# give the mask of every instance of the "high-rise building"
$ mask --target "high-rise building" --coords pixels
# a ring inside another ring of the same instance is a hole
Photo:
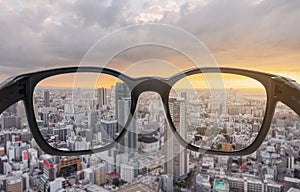
[[[287,157],[287,164],[288,162],[287,168],[290,169],[294,169],[295,168],[294,164],[296,163],[294,163],[295,159],[294,156],[290,156],[292,157]]]
[[[127,133],[126,134],[123,138],[120,144],[121,144],[121,151],[125,152],[129,152],[133,151],[137,149],[137,145],[138,135],[136,132],[136,124],[135,119],[133,116],[131,122],[127,129]],[[130,111],[131,99],[127,98],[123,98],[123,99],[118,100],[118,117],[119,131],[121,131],[123,130],[128,119],[130,115]]]
[[[257,191],[261,192],[262,191],[264,186],[263,184],[264,183],[259,180],[255,180],[245,179],[244,184],[246,191]]]
[[[45,107],[50,107],[50,94],[48,90],[47,90],[45,91],[44,92],[44,103]]]
[[[12,146],[11,145],[8,149],[8,152],[9,162],[13,162],[11,161],[15,160],[15,156],[16,158],[15,153],[15,148]]]
[[[82,170],[84,174],[84,179],[88,181],[89,183],[94,184],[95,178],[94,172],[93,172],[92,168],[87,168],[83,170]]]
[[[160,146],[160,140],[155,137],[149,134],[148,135],[144,134],[146,135],[139,136],[138,141],[139,141],[139,145],[142,151],[146,153],[154,153],[158,151]]]
[[[7,163],[8,162],[8,158],[7,155],[4,155],[0,156],[0,174],[3,174],[4,172],[4,163]]]
[[[166,151],[167,159],[166,168],[167,174],[169,174],[173,175],[175,179],[180,179],[186,177],[189,170],[188,163],[189,162],[188,158],[188,154],[184,147],[180,145],[180,144],[175,137],[171,129],[167,129],[166,134]],[[185,101],[173,98],[169,99],[169,104],[170,114],[175,127],[178,133],[185,139],[187,138],[186,127],[186,105]]]
[[[298,189],[300,186],[300,179],[288,177],[284,177],[284,181],[283,190],[285,192],[289,190],[289,189],[293,187]]]
[[[38,159],[38,151],[37,150],[33,148],[29,148],[28,150],[29,158],[30,162],[32,159]]]
[[[115,171],[118,173],[122,172],[121,171],[120,166],[121,168],[121,164],[128,164],[129,156],[129,154],[127,153],[119,153],[119,150],[115,150],[111,152],[116,154],[111,154],[115,156],[114,158],[115,160]]]
[[[54,162],[53,163],[52,159],[45,159],[43,162],[43,175],[44,173],[47,177],[49,181],[53,181],[56,177],[56,168]]]
[[[5,111],[2,115],[1,120],[1,124],[2,130],[4,129],[15,128],[19,128],[17,129],[21,128],[21,118],[17,116],[14,115],[10,115],[6,112]]]
[[[22,161],[25,168],[28,168],[28,151],[26,150],[22,150],[21,155],[22,153],[21,157],[22,155]]]
[[[6,183],[7,181],[6,186],[6,191],[11,192],[18,192],[23,191],[23,181],[21,177],[14,176],[12,177],[8,177]]]
[[[94,132],[95,133],[97,132],[96,128],[97,118],[97,113],[96,111],[92,111],[88,113],[88,128],[92,129]]]
[[[12,165],[8,162],[4,162],[3,165],[3,175],[8,175],[12,173]]]
[[[72,156],[68,157],[62,157],[61,156],[60,161],[57,167],[57,175],[60,176],[69,176],[75,172],[81,170],[81,160],[79,156]]]
[[[126,164],[121,164],[120,169],[121,167],[120,176],[121,174],[121,179],[129,183],[132,183],[134,178],[134,167],[130,165]]]
[[[264,191],[267,192],[282,192],[283,190],[283,185],[272,183],[265,183],[264,187]]]
[[[160,189],[163,191],[168,192],[172,192],[174,191],[173,176],[171,175],[166,175],[168,174],[164,175],[163,175],[160,177],[161,181],[161,185]]]
[[[240,114],[243,107],[243,105],[241,104],[228,104],[227,107],[229,116],[230,115],[238,115]]]
[[[57,135],[60,142],[61,141],[66,141],[67,139],[67,135],[68,137],[73,129],[73,125],[68,125],[64,127],[56,127],[52,129],[52,133],[53,135]]]
[[[61,189],[66,188],[68,184],[65,178],[59,177],[57,178],[53,181],[49,182],[49,192],[55,192],[60,190]]]
[[[75,113],[74,104],[72,103],[73,104],[68,104],[68,103],[64,105],[64,112],[67,114],[74,114]]]
[[[53,162],[52,159],[44,159],[43,164],[43,174],[40,178],[39,189],[41,191],[48,191],[49,186],[49,182],[53,181],[56,177],[56,167],[55,167]]]
[[[118,124],[117,120],[106,120],[102,119],[100,123],[101,124],[97,124],[97,132],[100,133],[98,132],[102,133],[102,138],[104,142],[111,142],[115,137],[118,132]]]
[[[96,185],[102,185],[106,183],[106,168],[105,164],[101,163],[99,164],[98,164],[93,167],[94,173],[94,180]]]
[[[23,186],[23,191],[30,191],[30,174],[27,172],[22,174]]]
[[[90,142],[92,141],[86,141],[86,139],[81,137],[76,137],[77,136],[73,137],[69,137],[67,140],[67,142],[68,148],[72,151],[78,151],[90,149]]]
[[[202,174],[198,174],[196,177],[196,191],[199,192],[211,192],[210,176],[208,175]]]
[[[107,161],[106,168],[106,173],[109,174],[114,172],[115,170],[115,158],[112,156],[108,156],[106,157]]]
[[[116,82],[115,89],[115,115],[118,120],[118,101],[124,98],[126,98],[130,97],[130,92],[128,86],[124,83],[118,82],[117,84]]]
[[[104,108],[103,107],[103,106],[107,105],[107,98],[108,94],[107,93],[107,89],[105,88],[98,88],[97,91],[97,101],[98,109]]]

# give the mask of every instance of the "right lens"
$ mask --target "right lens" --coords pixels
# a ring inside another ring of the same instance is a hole
[[[62,150],[79,151],[89,149],[97,149],[114,142],[114,140],[123,129],[130,113],[130,91],[125,83],[116,77],[107,74],[89,73],[78,72],[74,73],[55,75],[42,80],[35,87],[33,99],[36,121],[43,138],[53,147]]]
[[[192,144],[201,148],[222,151],[235,151],[244,149],[252,143],[258,134],[260,130],[266,108],[267,97],[265,89],[261,83],[255,79],[240,75],[220,73],[204,73],[188,76],[180,80],[174,85],[169,98],[169,108],[173,123],[176,129],[183,139]]]

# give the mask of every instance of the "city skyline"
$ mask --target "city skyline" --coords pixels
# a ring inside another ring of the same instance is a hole
[[[1,121],[2,129],[0,133],[0,141],[7,142],[6,147],[0,148],[0,156],[4,163],[3,172],[13,177],[14,185],[7,181],[8,188],[17,188],[21,187],[44,190],[48,188],[52,190],[65,188],[70,189],[78,185],[110,191],[113,187],[113,178],[117,177],[121,183],[126,181],[130,186],[135,186],[141,183],[155,191],[159,189],[168,190],[187,188],[192,191],[199,191],[199,186],[205,189],[244,190],[245,181],[239,176],[248,177],[247,185],[252,189],[259,190],[285,192],[298,181],[298,175],[292,175],[291,170],[297,171],[300,166],[298,159],[296,142],[293,144],[282,138],[291,136],[300,124],[297,116],[286,107],[282,106],[276,111],[270,131],[260,149],[253,154],[243,157],[227,157],[206,155],[186,150],[177,142],[165,120],[158,94],[152,93],[146,93],[141,95],[132,126],[128,130],[134,132],[124,137],[125,141],[121,141],[116,147],[108,151],[87,156],[71,157],[54,157],[42,153],[33,140],[26,124],[19,123],[25,120],[19,118],[22,105],[18,104],[10,108],[1,115]],[[122,130],[128,114],[130,103],[128,96],[128,90],[124,84],[119,83],[112,89],[99,88],[94,90],[82,89],[76,89],[72,102],[72,89],[36,89],[34,96],[34,107],[39,129],[44,138],[51,146],[63,150],[79,150],[92,149],[113,142],[113,138]],[[198,91],[189,93],[179,89],[177,96],[169,101],[171,117],[179,134],[188,141],[198,146],[209,147],[216,150],[233,151],[247,147],[259,131],[265,109],[266,100],[261,100],[250,93],[245,95],[240,90],[229,89],[227,102],[217,99],[207,90]],[[29,184],[21,182],[19,172],[14,169],[20,170],[28,175]],[[214,123],[218,121],[221,128],[212,132],[208,130]],[[292,149],[279,147],[284,140]],[[39,170],[37,163],[38,159],[43,164],[43,168]],[[215,119],[214,114],[222,114],[220,119]],[[149,177],[162,183],[149,182]],[[267,173],[259,174],[259,166]],[[284,155],[283,149],[288,151],[289,155]],[[193,184],[187,185],[181,183],[192,182]],[[270,146],[275,141],[278,146]],[[20,163],[20,168],[13,167]],[[297,140],[299,135],[292,136]],[[127,185],[120,184],[125,189]],[[0,159],[0,173],[2,163]],[[271,170],[268,165],[273,165]],[[288,162],[285,167],[284,161]]]

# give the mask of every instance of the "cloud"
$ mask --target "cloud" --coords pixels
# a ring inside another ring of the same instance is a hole
[[[187,4],[182,5],[179,19],[175,16],[170,17],[168,12],[161,22],[171,22],[191,32],[204,42],[216,57],[220,63],[226,64],[243,61],[255,62],[260,61],[257,65],[268,64],[262,60],[274,59],[279,55],[286,58],[286,62],[282,63],[278,61],[277,65],[282,65],[291,66],[287,63],[292,61],[288,58],[296,55],[299,59],[300,39],[300,25],[298,24],[300,2],[293,0],[287,3],[282,1],[274,0],[267,0],[254,4],[248,1],[240,1],[221,0],[217,1],[212,1],[202,6],[198,6],[191,11],[189,11]],[[243,66],[250,67],[243,62],[239,65]],[[272,63],[277,64],[274,60]],[[172,21],[175,17],[176,21]]]
[[[81,1],[77,0],[59,1],[42,1],[31,0],[24,3],[16,3],[0,0],[0,68],[7,69],[7,68],[16,69],[9,74],[23,72],[40,68],[67,65],[78,65],[85,53],[96,41],[119,28],[135,24],[153,22],[175,25],[197,36],[213,53],[220,65],[258,68],[264,64],[264,70],[272,71],[270,65],[277,65],[279,70],[280,65],[300,71],[299,64],[300,56],[299,52],[300,46],[300,37],[298,19],[300,15],[300,1],[294,0],[287,2],[276,0],[241,1],[219,0],[185,1],[181,3],[169,0],[165,3],[157,1],[134,3],[113,0],[109,1],[99,1],[93,0]],[[117,43],[131,39],[124,34]],[[4,76],[8,74],[8,70],[1,70],[0,75]],[[112,44],[107,50],[113,49],[116,44]]]
[[[91,45],[109,32],[127,24],[125,20],[125,10],[126,4],[120,4],[115,1],[106,4],[98,1],[75,1],[59,2],[55,3],[51,1],[42,2],[32,0],[27,4],[17,6],[13,4],[0,1],[0,43],[0,66],[6,67],[7,66],[18,68],[23,68],[25,72],[29,69],[65,65],[75,65],[79,64],[80,60]]]

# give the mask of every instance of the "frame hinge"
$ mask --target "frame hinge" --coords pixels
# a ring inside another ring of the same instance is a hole
[[[283,91],[282,89],[282,85],[283,87],[286,81],[283,77],[279,76],[275,76],[277,77],[271,77],[271,79],[275,82],[274,87],[274,98],[278,100]]]
[[[279,76],[275,76],[277,77],[272,77],[272,81],[273,79],[275,83],[274,88],[274,98],[278,100],[289,100],[294,102],[295,101],[299,102],[299,99],[296,93],[299,93],[300,91],[300,85],[294,80],[285,77]]]

